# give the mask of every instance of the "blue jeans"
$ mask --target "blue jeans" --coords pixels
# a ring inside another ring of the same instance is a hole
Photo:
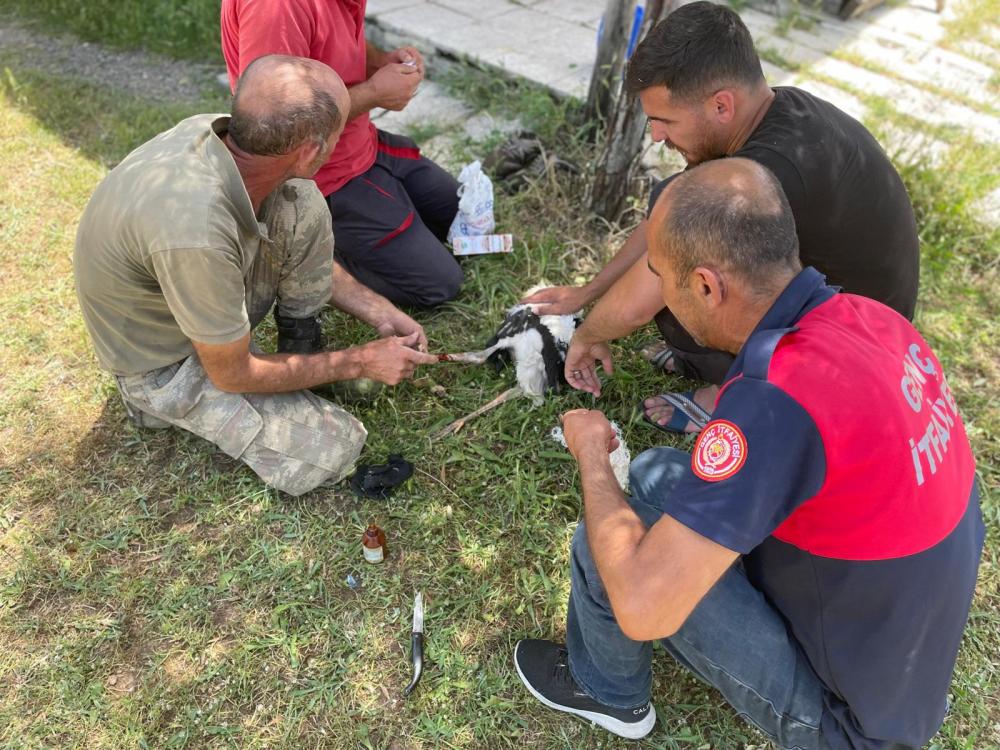
[[[740,716],[754,724],[781,747],[791,750],[822,750],[829,747],[820,730],[826,690],[779,614],[748,581],[739,563],[730,568],[706,595],[675,635],[660,642],[681,665],[720,691]],[[627,709],[644,704],[650,699],[653,643],[633,641],[621,633],[588,546],[584,523],[580,524],[573,541],[571,564],[572,587],[568,610],[567,637],[571,673],[582,689],[603,704]],[[690,454],[663,446],[646,451],[633,461],[630,471],[631,497],[629,503],[648,528],[662,516],[661,504],[690,465]]]

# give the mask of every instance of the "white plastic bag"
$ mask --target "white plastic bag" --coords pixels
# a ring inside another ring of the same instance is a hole
[[[466,166],[461,170],[458,180],[460,184],[458,192],[460,197],[458,211],[452,223],[447,236],[449,243],[453,243],[456,237],[471,237],[491,234],[495,228],[493,187],[490,178],[482,171],[481,164],[478,160]]]

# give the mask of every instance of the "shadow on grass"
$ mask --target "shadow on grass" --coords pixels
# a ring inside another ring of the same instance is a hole
[[[87,157],[111,168],[134,148],[188,116],[201,113],[228,111],[228,98],[220,88],[218,94],[208,90],[203,101],[183,103],[152,101],[120,95],[106,88],[69,77],[60,77],[22,66],[12,53],[0,50],[0,90],[16,108],[30,115],[44,128]]]

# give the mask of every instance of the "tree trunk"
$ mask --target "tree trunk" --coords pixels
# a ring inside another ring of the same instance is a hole
[[[587,98],[586,113],[589,122],[593,122],[602,126],[608,121],[616,103],[620,90],[620,84],[626,60],[625,55],[634,16],[637,0],[608,0],[602,23],[602,31]]]
[[[635,1],[610,0],[605,15],[604,34],[598,52],[598,58],[588,97],[588,115],[606,123],[601,151],[597,161],[589,198],[590,210],[609,221],[618,220],[627,206],[629,186],[634,168],[639,159],[646,126],[646,118],[637,97],[625,94],[622,85],[622,75],[626,62],[627,45],[633,22]],[[647,0],[638,39],[643,39],[650,29],[679,4],[675,0]],[[606,102],[607,110],[600,109]]]

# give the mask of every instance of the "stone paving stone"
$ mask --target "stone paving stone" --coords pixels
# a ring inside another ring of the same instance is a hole
[[[859,99],[839,88],[815,81],[806,79],[793,83],[798,87],[828,102],[857,120],[863,121],[866,109],[864,105]]]
[[[426,0],[368,0],[366,8],[366,17],[371,17],[380,15],[396,9],[413,6],[417,6],[426,4]]]
[[[486,3],[481,0],[432,0],[432,4],[436,4],[461,13],[477,21],[489,19],[518,9],[522,6],[506,0],[490,0]]]
[[[1000,50],[975,40],[964,40],[955,44],[956,49],[964,56],[991,65],[995,68],[1000,68]]]
[[[901,112],[924,122],[937,125],[949,125],[975,132],[981,140],[1000,144],[1000,119],[976,112],[962,105],[951,102],[916,87],[872,73],[856,66],[831,58],[825,58],[811,67],[815,72],[845,83],[868,94],[884,97],[894,104]]]
[[[534,10],[569,21],[579,23],[596,30],[606,7],[605,3],[593,0],[542,0],[532,6]]]
[[[796,74],[772,64],[765,60],[761,60],[761,64],[764,75],[769,86],[778,86],[793,85],[796,78]]]
[[[984,88],[988,86],[993,70],[987,65],[878,26],[867,27],[854,37],[825,23],[813,33],[793,30],[783,37],[774,32],[772,20],[762,13],[747,13],[744,18],[759,47],[772,49],[791,61],[805,65],[815,62],[834,52],[855,54],[884,68],[892,70],[900,77],[911,82],[941,87],[974,98],[980,97]]]
[[[547,16],[532,8],[519,8],[501,16],[492,18],[484,25],[490,28],[493,33],[501,35],[508,39],[519,42],[523,45],[527,42],[550,37],[559,29],[569,29],[578,26],[571,22]],[[536,54],[540,53],[547,54],[548,48],[542,48],[530,50]]]
[[[749,8],[742,15],[743,20],[754,39],[755,45],[761,49],[772,49],[789,61],[802,65],[809,64],[821,58],[844,42],[844,37],[840,36],[822,46],[818,43],[819,35],[798,30],[790,30],[784,34],[778,34],[775,28],[776,18]]]
[[[521,9],[493,18],[441,31],[433,41],[438,47],[459,52],[469,50],[469,40],[475,40],[475,59],[548,87],[564,95],[585,95],[586,89],[580,83],[581,79],[588,82],[596,52],[593,40],[593,31],[583,26],[546,16],[529,9]]]
[[[1000,52],[993,46],[970,40],[949,43],[949,50],[940,46],[945,32],[941,22],[955,16],[951,0],[942,15],[934,11],[934,0],[909,0],[903,6],[884,5],[847,24],[829,15],[808,11],[802,14],[815,22],[809,30],[794,28],[777,33],[779,4],[786,0],[774,0],[773,4],[742,8],[740,13],[761,49],[769,49],[804,69],[796,73],[763,61],[764,72],[771,85],[798,85],[827,100],[858,119],[864,120],[866,106],[849,89],[886,98],[904,113],[930,125],[948,125],[960,128],[985,142],[1000,143],[1000,119],[930,93],[920,86],[930,84],[963,94],[973,100],[983,100],[1000,64]],[[368,16],[394,43],[405,38],[430,53],[435,49],[468,57],[543,85],[560,94],[585,98],[596,51],[596,30],[607,0],[369,0]],[[488,113],[462,114],[437,100],[437,95],[422,93],[402,118],[390,113],[384,123],[420,123],[421,113],[438,114],[448,123],[481,123],[487,134],[496,128]],[[939,160],[948,147],[932,138],[895,127],[885,132],[886,146],[894,158]],[[641,162],[667,175],[684,165],[678,156],[648,142]],[[837,51],[853,55],[894,72],[890,77],[829,57]],[[1000,188],[983,203],[1000,224]],[[811,70],[844,86],[809,80]],[[992,38],[1000,41],[1000,26],[987,26]],[[443,135],[431,140],[436,143],[447,138]]]
[[[845,28],[855,33],[861,33],[867,25],[874,24],[896,32],[901,32],[936,45],[946,33],[940,23],[943,18],[953,17],[953,13],[947,12],[939,16],[933,9],[933,5],[929,3],[922,7],[907,6],[889,7],[884,5],[857,19],[843,23]]]
[[[404,37],[416,41],[422,39],[440,47],[445,36],[451,37],[472,24],[469,17],[447,8],[429,3],[419,3],[394,9],[376,16],[378,24]],[[464,49],[445,46],[448,51],[461,52]],[[470,43],[465,49],[476,49]]]
[[[425,81],[414,98],[403,111],[372,110],[372,122],[379,128],[391,132],[410,136],[419,135],[419,130],[427,128],[444,131],[417,142],[421,152],[456,175],[465,162],[456,155],[456,139],[466,138],[474,144],[481,142],[496,134],[506,134],[523,128],[521,121],[499,117],[485,111],[474,112],[463,102],[449,95],[441,85],[431,81]]]
[[[891,125],[883,128],[881,143],[893,162],[897,164],[924,164],[934,167],[942,165],[950,146],[924,133]]]
[[[1000,187],[985,196],[975,204],[975,209],[981,218],[989,225],[995,227],[1000,227]]]
[[[371,119],[378,128],[401,134],[410,134],[414,128],[420,128],[430,125],[451,131],[460,125],[465,134],[474,141],[482,140],[496,133],[507,133],[522,127],[520,121],[495,116],[485,111],[475,112],[465,103],[449,94],[441,84],[428,80],[422,83],[417,94],[402,111],[378,109],[372,111]]]
[[[555,80],[551,85],[554,90],[565,93],[578,99],[582,100],[586,99],[589,89],[593,63],[577,64],[567,76]]]
[[[371,118],[376,127],[398,133],[408,134],[412,128],[431,124],[442,127],[452,126],[466,118],[472,113],[468,106],[447,94],[441,85],[426,79],[420,86],[416,95],[402,111],[395,111],[376,109],[371,114]]]
[[[866,60],[892,71],[905,80],[919,84],[927,84],[945,89],[974,98],[979,98],[994,72],[987,66],[934,47],[910,48],[893,47],[860,37],[844,48],[847,52],[858,55]]]

